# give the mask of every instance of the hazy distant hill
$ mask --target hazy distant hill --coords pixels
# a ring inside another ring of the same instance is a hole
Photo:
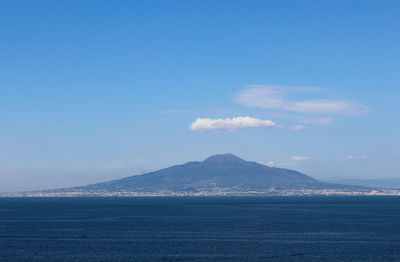
[[[346,186],[321,182],[311,177],[296,171],[287,169],[271,167],[256,163],[257,162],[246,161],[232,154],[213,155],[202,162],[190,162],[149,173],[82,187],[77,189],[92,191],[125,191],[154,192],[166,190],[171,191],[189,191],[210,190],[218,188],[229,188],[241,191],[274,189],[315,189],[342,188]]]
[[[400,179],[393,178],[391,179],[351,179],[333,180],[330,182],[335,183],[350,185],[360,185],[364,186],[381,188],[394,189],[400,189]]]

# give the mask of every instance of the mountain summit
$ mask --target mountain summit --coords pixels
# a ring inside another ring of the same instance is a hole
[[[212,164],[219,163],[227,163],[225,164],[232,163],[241,163],[245,162],[244,160],[230,153],[225,153],[227,154],[222,154],[214,155],[209,157],[202,162],[207,163],[214,163]]]

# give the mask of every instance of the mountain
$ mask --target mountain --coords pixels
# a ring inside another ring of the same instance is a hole
[[[296,171],[282,168],[271,167],[250,161],[246,161],[232,154],[213,155],[203,161],[195,161],[173,166],[157,171],[116,180],[84,186],[69,188],[50,190],[0,194],[0,196],[124,196],[188,196],[235,195],[372,195],[400,195],[400,190],[392,190],[380,189],[362,186],[334,184],[320,181]]]
[[[327,183],[319,181],[311,177],[296,171],[282,168],[271,167],[254,162],[244,160],[232,154],[221,154],[212,156],[200,162],[189,162],[181,165],[177,165],[164,169],[141,175],[131,176],[126,178],[75,188],[76,189],[92,192],[159,192],[163,191],[178,192],[188,192],[211,191],[220,190],[240,192],[251,191],[263,191],[273,189],[281,190],[296,189],[319,189],[342,188],[346,186]]]

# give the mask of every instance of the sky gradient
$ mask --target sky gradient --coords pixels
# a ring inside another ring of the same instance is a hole
[[[400,160],[400,77],[400,1],[197,1],[0,1],[0,12],[0,191],[30,190],[79,185],[119,178],[194,160],[202,160],[210,155],[229,152],[245,159],[275,166],[295,169],[319,179],[376,178],[400,178]]]

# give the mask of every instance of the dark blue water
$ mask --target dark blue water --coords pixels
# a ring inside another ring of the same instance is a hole
[[[345,197],[235,198],[54,198],[50,199],[36,198],[0,199],[0,261],[177,261],[400,261],[400,198],[388,197]]]

